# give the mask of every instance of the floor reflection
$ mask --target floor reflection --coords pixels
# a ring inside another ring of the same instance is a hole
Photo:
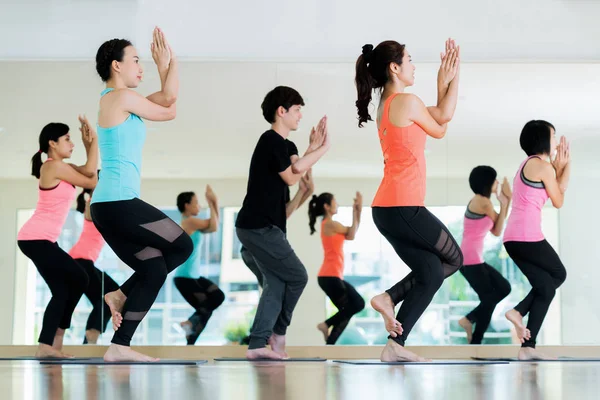
[[[2,362],[0,366],[1,399],[87,399],[91,400],[116,399],[166,399],[170,400],[193,399],[229,400],[234,399],[284,399],[288,400],[321,399],[349,399],[372,400],[383,398],[406,399],[512,399],[527,400],[571,398],[579,399],[596,398],[600,373],[600,363],[559,363],[464,366],[356,366],[331,363],[289,363],[285,364],[211,363],[197,367],[177,366],[43,366],[33,362]]]

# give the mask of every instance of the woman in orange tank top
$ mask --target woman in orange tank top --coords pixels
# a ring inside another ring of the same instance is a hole
[[[450,38],[446,43],[445,52],[441,54],[441,65],[438,75],[438,101],[436,106],[426,107],[416,95],[404,93],[405,88],[413,85],[415,68],[406,47],[394,41],[381,42],[377,47],[365,45],[356,65],[357,108],[360,128],[364,122],[372,120],[368,109],[374,89],[379,89],[381,96],[377,114],[378,134],[384,161],[384,176],[372,205],[373,220],[381,234],[388,240],[402,260],[412,271],[403,280],[371,300],[371,306],[383,316],[389,340],[381,356],[381,361],[428,361],[404,348],[405,342],[411,330],[429,304],[445,278],[456,272],[462,264],[462,254],[458,245],[446,227],[424,207],[426,179],[426,169],[424,152],[427,135],[440,140],[445,135],[448,122],[452,119],[457,102],[459,74],[459,49]],[[395,306],[401,302],[402,306],[394,318]]]
[[[353,316],[364,309],[365,303],[363,299],[353,286],[343,279],[344,260],[343,245],[346,240],[353,240],[359,227],[362,208],[362,195],[358,191],[353,205],[353,222],[351,226],[347,227],[338,222],[333,220],[333,216],[338,212],[338,205],[332,193],[324,193],[313,197],[309,204],[309,224],[311,231],[311,235],[316,232],[315,227],[317,217],[322,216],[321,236],[324,252],[324,260],[318,275],[318,284],[339,310],[334,316],[321,323],[316,327],[323,333],[326,344],[331,345],[335,344]]]

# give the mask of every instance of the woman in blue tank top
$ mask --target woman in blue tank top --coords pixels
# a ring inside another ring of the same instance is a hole
[[[200,207],[197,197],[194,192],[184,192],[179,194],[177,198],[177,206],[182,215],[181,225],[185,232],[189,234],[195,248],[185,263],[178,267],[175,273],[174,284],[184,298],[195,310],[194,314],[180,324],[185,332],[187,345],[194,345],[197,339],[204,329],[214,310],[222,304],[225,298],[224,294],[215,283],[201,276],[199,257],[199,249],[202,234],[216,232],[219,222],[219,211],[217,198],[211,187],[207,186],[205,196],[210,209],[210,219],[204,219],[196,218],[200,211]]]
[[[140,199],[142,149],[147,134],[143,119],[154,121],[166,121],[174,119],[176,112],[175,103],[178,92],[178,63],[161,30],[156,28],[153,33],[152,54],[161,78],[161,90],[145,98],[134,90],[142,80],[143,72],[136,50],[130,42],[124,39],[114,39],[106,42],[99,48],[96,58],[96,70],[106,84],[106,88],[101,94],[98,122],[98,141],[103,171],[92,200],[91,211],[93,222],[107,243],[122,261],[134,270],[133,274],[118,290],[105,295],[105,300],[110,308],[115,332],[111,344],[103,358],[109,362],[150,362],[158,360],[133,351],[129,346],[135,330],[151,307],[168,274],[184,262],[192,252],[193,247],[190,237],[173,221],[160,211]]]

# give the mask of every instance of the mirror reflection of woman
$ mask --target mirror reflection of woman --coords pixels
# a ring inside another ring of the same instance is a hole
[[[177,198],[177,206],[181,214],[181,227],[191,237],[194,248],[189,258],[180,266],[176,269],[174,277],[174,284],[186,301],[196,310],[187,320],[179,323],[185,333],[187,345],[194,345],[200,335],[205,328],[214,311],[225,301],[225,294],[216,284],[201,275],[199,255],[200,247],[203,234],[216,232],[219,224],[219,209],[217,197],[211,187],[207,185],[205,195],[206,200],[210,210],[210,217],[205,219],[197,217],[201,209],[197,196],[194,192],[181,192]]]
[[[513,205],[507,222],[503,240],[506,251],[531,284],[532,288],[526,297],[513,309],[506,313],[507,319],[513,323],[518,337],[522,344],[518,357],[522,360],[553,359],[536,349],[536,339],[556,291],[566,279],[566,270],[555,250],[545,239],[542,229],[542,209],[549,198],[555,208],[562,208],[570,177],[570,169],[571,161],[569,144],[564,136],[557,144],[554,125],[544,120],[534,120],[527,123],[522,130],[520,137],[520,144],[527,157],[520,166],[513,182]],[[530,314],[526,327],[523,323],[523,317]]]
[[[83,229],[78,240],[74,246],[70,249],[69,254],[86,272],[89,278],[89,284],[84,293],[92,305],[92,310],[89,315],[86,325],[84,344],[96,344],[101,333],[105,332],[107,324],[111,317],[110,309],[104,300],[104,295],[113,291],[118,290],[119,286],[107,273],[97,268],[95,264],[105,243],[105,242],[93,223],[90,212],[90,205],[93,189],[84,189],[77,198],[77,211],[84,214]]]
[[[478,166],[472,170],[469,179],[469,184],[475,195],[468,203],[464,218],[463,238],[461,244],[461,248],[463,255],[463,265],[460,270],[463,275],[480,298],[480,304],[459,321],[459,325],[466,331],[468,343],[473,344],[480,344],[489,325],[496,305],[510,294],[511,289],[510,284],[496,269],[485,262],[483,257],[484,241],[488,231],[498,238],[502,233],[512,194],[510,186],[506,178],[502,182],[500,194],[497,192],[499,183],[496,179],[498,173],[490,166]],[[495,193],[501,205],[500,213],[495,212],[491,197]],[[473,324],[475,328],[473,333]]]
[[[344,280],[344,258],[343,245],[346,240],[354,240],[359,226],[362,209],[362,195],[357,191],[353,206],[353,218],[351,226],[345,226],[338,222],[333,220],[333,216],[338,213],[338,205],[334,196],[330,193],[324,193],[313,197],[309,204],[309,224],[312,236],[316,231],[315,226],[318,217],[322,216],[321,229],[321,237],[324,253],[324,260],[318,275],[318,284],[339,310],[335,315],[320,323],[317,327],[322,333],[326,344],[334,345],[345,329],[353,316],[364,309],[365,303],[362,297],[350,283]]]

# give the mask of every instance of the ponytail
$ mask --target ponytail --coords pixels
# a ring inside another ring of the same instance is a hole
[[[75,210],[83,214],[85,213],[86,202],[85,194],[87,194],[91,195],[91,189],[84,189],[79,195],[76,200],[77,205]]]
[[[356,69],[355,82],[357,90],[357,99],[355,103],[358,115],[358,126],[362,127],[365,122],[372,121],[369,111],[369,105],[372,99],[372,93],[374,89],[378,89],[382,90],[390,78],[389,73],[389,64],[394,63],[401,66],[404,55],[405,46],[394,41],[384,41],[374,48],[371,44],[364,45],[362,49],[362,53],[358,58],[356,64]]]
[[[315,226],[317,217],[325,215],[325,204],[330,205],[333,199],[333,195],[325,192],[319,195],[320,196],[313,195],[308,207],[309,221],[309,225],[312,236],[316,231]]]
[[[371,60],[373,53],[373,45],[368,44],[363,47],[362,55],[359,56],[356,65],[356,73],[355,82],[357,90],[357,99],[355,103],[358,115],[358,126],[361,127],[368,121],[372,121],[368,108],[372,98],[372,92],[375,84],[374,80],[369,71],[368,64]]]
[[[41,168],[43,164],[42,157],[42,153],[48,154],[50,147],[49,141],[59,142],[58,141],[61,137],[69,133],[69,129],[68,125],[61,123],[48,123],[42,130],[39,136],[39,150],[35,153],[31,159],[32,167],[31,175],[35,176],[39,180],[41,173]]]
[[[36,152],[31,159],[32,168],[31,171],[31,175],[37,178],[38,179],[40,179],[41,169],[43,163],[42,159],[41,150],[37,152]]]

